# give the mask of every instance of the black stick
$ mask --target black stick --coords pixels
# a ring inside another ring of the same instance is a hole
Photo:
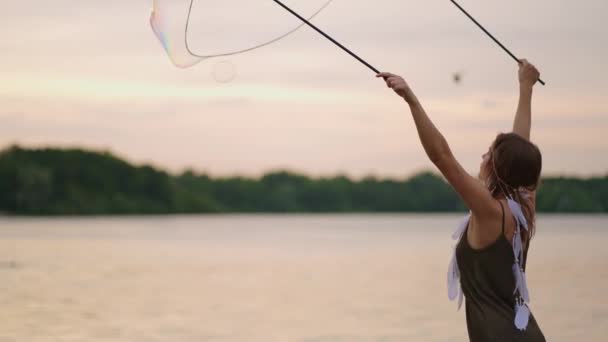
[[[312,28],[346,52],[363,64],[373,71],[377,74],[381,73],[374,67],[361,58],[338,42],[330,36],[304,18],[284,4],[278,0],[272,0],[296,17]]]
[[[508,54],[519,64],[521,63],[519,59],[500,42],[488,31],[474,18],[463,8],[454,0],[449,0],[457,7],[470,19],[482,30],[496,43]],[[539,77],[539,82],[543,85],[545,85],[545,82],[541,79]]]

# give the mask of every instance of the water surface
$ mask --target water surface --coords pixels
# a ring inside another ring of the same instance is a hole
[[[464,312],[457,312],[455,304],[448,301],[445,286],[447,265],[451,249],[450,233],[462,217],[454,215],[291,215],[285,216],[239,215],[111,218],[0,218],[0,341],[306,341],[467,341]],[[530,256],[528,269],[533,311],[549,341],[576,341],[605,342],[608,337],[608,247],[608,216],[541,216]]]

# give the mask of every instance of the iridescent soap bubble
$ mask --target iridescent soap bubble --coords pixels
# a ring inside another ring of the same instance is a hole
[[[281,40],[305,25],[271,0],[192,0],[153,0],[153,7],[150,22],[152,29],[164,48],[173,64],[181,68],[190,67],[208,58],[234,55],[260,48]],[[312,19],[330,4],[332,0],[284,0],[282,1],[308,19]],[[227,65],[221,64],[218,69],[223,70]]]

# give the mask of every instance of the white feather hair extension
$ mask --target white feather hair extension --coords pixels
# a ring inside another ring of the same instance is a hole
[[[512,268],[515,279],[516,285],[515,284],[514,294],[519,291],[519,295],[525,303],[529,303],[530,299],[528,290],[527,286],[527,282],[525,273],[522,269],[518,264],[513,264]]]
[[[514,200],[510,197],[509,197],[507,201],[507,202],[512,213],[515,217],[519,225],[525,229],[528,230],[528,223],[523,212],[521,205]]]
[[[509,197],[507,202],[517,224],[513,238],[513,251],[515,261],[512,268],[516,283],[514,293],[516,295],[515,312],[515,317],[514,322],[516,327],[522,331],[526,329],[529,321],[530,311],[526,303],[530,302],[529,292],[527,286],[526,276],[523,270],[524,259],[523,261],[524,249],[521,234],[521,228],[528,230],[529,228],[527,220],[523,212],[522,206],[510,197]]]
[[[449,300],[452,301],[457,298],[458,294],[459,288],[460,275],[457,263],[455,249],[449,265],[448,270],[447,278],[448,296]]]
[[[514,294],[517,293],[518,290],[520,290],[522,282],[522,277],[523,277],[520,266],[516,263],[514,263],[512,267],[513,275],[514,273],[515,283]]]
[[[524,271],[522,269],[521,271],[521,277],[520,294],[523,299],[525,303],[530,303],[530,297],[528,288],[527,283],[526,275]]]
[[[461,222],[456,229],[453,234],[452,237],[453,240],[457,240],[459,241],[462,237],[471,217],[471,213],[469,213]]]
[[[530,311],[528,307],[525,303],[516,303],[516,305],[515,312],[516,312],[514,321],[516,328],[522,331],[526,329],[528,324],[530,315]]]
[[[457,243],[453,249],[452,257],[448,268],[447,279],[448,294],[448,298],[452,301],[458,298],[458,310],[461,307],[463,299],[463,293],[460,282],[460,271],[458,267],[456,252]],[[459,242],[462,238],[470,220],[471,214],[470,212],[461,222],[453,234],[452,239]]]
[[[521,266],[521,261],[523,261],[523,244],[521,236],[521,233],[517,229],[514,235],[512,243],[513,243],[513,250],[515,258],[516,263],[520,264]]]

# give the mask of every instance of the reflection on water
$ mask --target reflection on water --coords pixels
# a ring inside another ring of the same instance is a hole
[[[446,266],[450,255],[450,232],[461,218],[451,215],[366,215],[328,216],[237,216],[56,219],[0,219],[0,341],[300,341],[304,342],[355,341],[467,341],[464,316],[447,298],[445,283]],[[549,341],[606,341],[608,334],[608,301],[605,295],[608,281],[608,216],[550,216],[539,218],[537,236],[530,253],[529,274],[533,310]]]

